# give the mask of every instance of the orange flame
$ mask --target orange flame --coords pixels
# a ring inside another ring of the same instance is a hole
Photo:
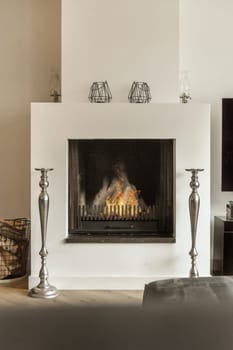
[[[118,216],[128,215],[135,216],[137,215],[135,210],[133,211],[130,209],[133,207],[138,207],[138,194],[141,192],[137,190],[132,186],[133,185],[127,184],[125,178],[121,178],[119,177],[116,182],[116,184],[115,191],[112,193],[107,195],[105,208],[104,212],[109,216],[113,213]]]

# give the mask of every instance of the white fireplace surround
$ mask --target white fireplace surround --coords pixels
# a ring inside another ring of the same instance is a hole
[[[191,238],[188,205],[188,198],[191,191],[189,186],[190,178],[190,173],[185,172],[185,168],[205,168],[204,172],[199,174],[200,186],[199,192],[201,199],[197,237],[197,248],[198,252],[197,265],[201,276],[209,275],[210,267],[210,137],[210,105],[183,104],[144,104],[112,103],[108,104],[70,103],[36,103],[32,106],[31,117],[31,214],[32,224],[31,247],[31,274],[29,280],[29,288],[39,283],[38,275],[41,263],[39,253],[41,246],[41,236],[38,206],[39,184],[39,174],[33,169],[40,167],[54,168],[54,171],[49,173],[49,183],[48,191],[50,198],[50,208],[48,222],[47,243],[48,255],[47,262],[50,283],[61,289],[142,289],[147,282],[160,278],[187,276],[190,268],[190,258],[188,254],[191,246]],[[121,138],[171,138],[176,140],[176,243],[66,243],[65,239],[68,233],[68,224],[67,155],[68,139]]]

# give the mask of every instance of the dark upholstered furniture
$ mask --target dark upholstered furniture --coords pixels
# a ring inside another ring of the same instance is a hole
[[[143,306],[157,304],[162,302],[171,303],[191,303],[195,302],[199,303],[226,302],[233,302],[233,277],[229,276],[218,276],[214,277],[185,278],[177,278],[164,280],[160,280],[150,283],[145,286],[143,298]]]
[[[133,307],[94,307],[90,308],[70,306],[64,307],[56,307],[56,299],[53,306],[46,307],[45,302],[43,307],[35,301],[35,308],[2,308],[0,314],[0,346],[2,350],[133,350],[232,350],[232,343],[233,337],[232,332],[233,314],[228,304],[226,309],[219,305],[209,307],[193,308],[185,304],[181,305],[162,304],[155,308]]]

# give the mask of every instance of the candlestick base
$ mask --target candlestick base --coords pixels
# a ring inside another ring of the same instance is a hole
[[[36,298],[49,299],[51,299],[57,297],[59,293],[58,292],[57,288],[51,285],[44,287],[43,288],[38,285],[37,287],[32,288],[29,292],[29,296]]]
[[[192,266],[194,267],[191,267],[189,274],[189,277],[192,278],[198,278],[199,277],[199,273],[196,266]]]

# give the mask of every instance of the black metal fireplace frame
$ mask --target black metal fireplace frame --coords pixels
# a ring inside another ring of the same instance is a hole
[[[173,181],[172,185],[173,191],[173,201],[172,232],[167,232],[163,236],[161,233],[156,227],[156,219],[150,220],[150,218],[145,216],[144,220],[140,220],[140,226],[133,218],[131,221],[130,217],[119,220],[114,220],[114,216],[112,218],[104,218],[96,220],[88,218],[88,220],[82,219],[82,229],[70,229],[70,215],[69,218],[69,228],[68,237],[66,238],[66,242],[71,243],[145,243],[176,243],[175,214],[176,210],[175,205],[175,199],[176,171],[175,167],[176,163],[175,159],[176,151],[176,139],[165,139],[173,141]],[[82,209],[80,205],[78,209],[79,214],[78,216],[80,221]],[[69,190],[69,194],[68,198],[69,204],[69,210],[71,204],[70,187]],[[159,140],[163,140],[161,139],[145,139],[150,141]],[[134,208],[130,208],[133,213]],[[100,139],[104,141],[109,139]],[[70,173],[69,175],[69,184],[70,182]],[[105,228],[103,233],[103,224]],[[115,139],[116,141],[122,139]],[[143,226],[143,232],[141,231]]]

